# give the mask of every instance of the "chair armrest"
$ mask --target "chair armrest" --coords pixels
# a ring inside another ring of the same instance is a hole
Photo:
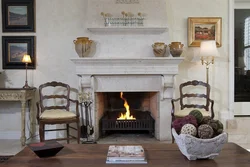
[[[171,100],[172,106],[172,108],[171,115],[174,116],[175,107],[174,103],[180,100],[180,98],[176,98],[178,99],[173,99]]]
[[[75,103],[76,105],[76,116],[79,117],[80,116],[79,111],[79,101],[77,100],[69,99],[69,101]]]
[[[214,112],[213,108],[214,104],[214,100],[208,99],[208,100],[211,104],[211,117],[213,120],[214,116]]]

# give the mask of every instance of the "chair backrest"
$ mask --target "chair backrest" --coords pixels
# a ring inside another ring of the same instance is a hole
[[[60,82],[52,81],[53,82],[48,82],[43,84],[39,86],[39,92],[40,100],[41,112],[43,112],[45,110],[60,109],[69,110],[70,100],[69,101],[70,93],[70,86],[64,83]]]
[[[193,80],[194,81],[190,81],[180,84],[179,88],[180,94],[180,104],[181,110],[185,108],[193,108],[206,109],[204,110],[209,111],[210,99],[210,85],[207,83],[201,81]],[[195,94],[194,88],[198,88],[197,89],[199,92]],[[205,93],[198,93],[203,91]],[[197,101],[193,100],[196,99]],[[200,101],[201,99],[202,103]],[[191,101],[192,98],[192,103]],[[191,92],[193,93],[190,93]]]

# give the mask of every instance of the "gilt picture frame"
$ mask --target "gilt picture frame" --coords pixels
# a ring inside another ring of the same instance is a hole
[[[36,68],[36,64],[35,45],[35,37],[33,36],[2,36],[2,65],[3,69],[25,69],[25,63],[22,62],[22,58],[24,54],[26,54],[30,55],[31,59],[31,63],[28,63],[28,69],[34,69]]]
[[[221,47],[222,45],[222,18],[220,17],[189,17],[188,20],[188,46],[193,47],[198,47],[200,46],[200,42],[204,40],[215,40],[216,42],[217,47]]]
[[[36,0],[2,0],[2,31],[5,32],[35,32],[35,3],[34,1]]]

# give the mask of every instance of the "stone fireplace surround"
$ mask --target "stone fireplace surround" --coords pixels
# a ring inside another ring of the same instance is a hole
[[[102,107],[98,106],[100,100],[97,95],[102,92],[157,92],[153,98],[158,98],[154,101],[157,102],[154,113],[152,113],[155,120],[155,137],[159,140],[171,140],[171,134],[170,130],[171,124],[171,99],[173,98],[175,75],[178,75],[178,65],[183,59],[183,57],[152,57],[144,58],[75,58],[70,60],[76,65],[76,73],[79,77],[79,90],[83,90],[85,92],[91,92],[93,103],[92,110],[92,121],[95,129],[94,130],[93,139],[96,140],[100,137],[99,130],[99,121],[103,114]]]

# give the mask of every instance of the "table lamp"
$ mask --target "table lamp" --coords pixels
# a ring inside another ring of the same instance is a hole
[[[27,71],[28,63],[31,63],[31,60],[30,55],[27,55],[25,54],[22,59],[22,62],[25,63],[26,73],[26,77],[25,86],[24,84],[23,88],[30,88],[29,84],[28,86],[27,75]]]
[[[210,64],[214,64],[214,58],[218,56],[219,56],[219,55],[216,45],[216,41],[212,40],[204,40],[206,41],[201,41],[200,48],[200,53],[201,61],[202,65],[206,64],[206,82],[209,83],[209,66]]]

